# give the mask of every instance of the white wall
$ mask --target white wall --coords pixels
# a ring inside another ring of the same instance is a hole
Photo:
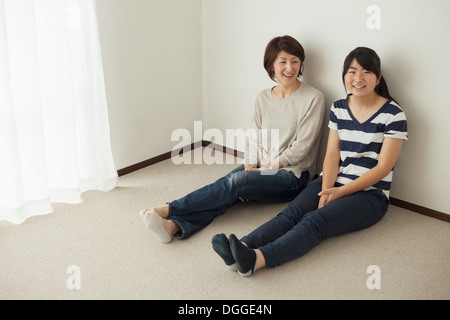
[[[450,50],[450,0],[368,0],[206,0],[202,2],[203,14],[203,110],[204,128],[245,128],[249,125],[255,97],[260,90],[273,85],[261,65],[266,44],[274,36],[289,34],[298,39],[306,50],[305,70],[303,80],[321,90],[325,94],[328,110],[333,100],[344,97],[345,93],[341,80],[342,65],[346,55],[357,46],[369,46],[376,50],[382,61],[382,69],[392,95],[398,100],[405,111],[408,119],[409,139],[405,144],[395,170],[391,196],[396,198],[450,214],[450,205],[447,199],[447,186],[450,179],[449,161],[450,157],[449,147],[450,127],[447,123],[450,116],[448,93],[450,89],[450,61],[448,57]],[[380,7],[381,29],[368,30],[366,20],[373,15],[366,12],[370,4]],[[324,153],[326,138],[324,134],[321,157]]]
[[[124,168],[172,150],[171,134],[177,127],[192,130],[194,120],[202,120],[202,86],[201,71],[202,67],[201,48],[201,0],[180,1],[176,0],[97,0],[97,12],[102,52],[111,131],[112,149],[117,169]]]
[[[203,129],[216,128],[223,132],[227,129],[249,127],[255,97],[259,91],[274,84],[267,76],[262,66],[263,53],[267,42],[275,36],[287,34],[294,36],[302,43],[306,52],[305,70],[303,80],[320,89],[325,95],[328,110],[333,100],[343,97],[345,93],[341,80],[342,63],[348,52],[357,46],[370,46],[378,52],[382,61],[383,71],[392,94],[400,102],[408,117],[409,139],[405,144],[395,170],[392,197],[450,214],[450,205],[446,198],[450,172],[447,162],[450,157],[450,128],[447,124],[450,112],[447,96],[450,86],[450,62],[447,56],[450,49],[450,1],[445,0],[162,0],[96,0],[107,92],[113,153],[118,169],[143,161],[171,150],[176,143],[170,140],[171,133],[178,128],[192,129],[194,120],[203,120]],[[379,5],[381,16],[381,29],[371,30],[367,29],[368,5]],[[321,153],[323,158],[326,139],[325,133]]]

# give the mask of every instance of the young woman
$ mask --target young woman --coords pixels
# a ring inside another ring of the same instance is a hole
[[[184,240],[208,225],[216,216],[224,213],[227,209],[241,201],[285,202],[294,199],[305,186],[314,170],[324,112],[324,96],[318,90],[299,80],[305,58],[304,50],[298,41],[289,36],[273,38],[267,45],[264,58],[264,66],[270,78],[278,83],[273,88],[264,90],[257,96],[252,124],[255,133],[265,129],[269,134],[273,128],[278,134],[278,141],[271,145],[273,139],[269,136],[265,139],[261,139],[259,134],[250,135],[244,163],[224,177],[211,184],[197,190],[182,198],[140,213],[147,227],[154,232],[161,242],[166,243],[170,242],[174,236]]]
[[[367,228],[378,222],[384,215],[388,207],[388,200],[394,165],[400,152],[403,141],[407,139],[407,124],[405,114],[390,95],[385,81],[381,73],[379,56],[371,48],[359,47],[349,53],[345,60],[342,77],[345,87],[349,93],[346,99],[335,101],[331,108],[327,149],[323,165],[323,172],[277,216],[240,240],[232,233],[228,239],[224,234],[215,235],[212,240],[213,249],[219,254],[227,265],[236,267],[241,275],[249,276],[262,267],[274,267],[301,256],[325,239],[335,236]]]

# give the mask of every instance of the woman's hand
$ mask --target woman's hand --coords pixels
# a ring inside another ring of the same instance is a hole
[[[279,160],[280,159],[275,159],[269,164],[271,165],[266,165],[262,167],[257,168],[251,165],[245,165],[244,170],[247,171],[259,171],[274,170],[278,170],[282,168],[283,168],[283,166]]]
[[[328,195],[324,195],[322,196],[321,196],[319,200],[318,209],[322,208],[323,207],[327,204],[328,199]]]
[[[247,171],[264,171],[270,169],[270,167],[269,166],[259,167],[261,168],[256,168],[253,166],[249,165],[245,165],[245,166],[244,170]]]
[[[319,209],[332,202],[340,198],[344,195],[341,191],[342,191],[341,187],[334,187],[327,189],[323,190],[318,194],[320,197],[319,203],[318,207]]]

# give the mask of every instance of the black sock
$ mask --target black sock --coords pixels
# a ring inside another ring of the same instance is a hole
[[[212,239],[212,246],[214,250],[224,261],[227,266],[232,268],[235,267],[236,262],[232,254],[230,249],[230,245],[229,241],[223,232],[222,234],[216,234]]]
[[[243,276],[248,276],[252,275],[255,270],[257,260],[257,256],[255,250],[249,248],[239,241],[235,235],[231,234],[229,238],[231,252],[237,264],[239,274]]]

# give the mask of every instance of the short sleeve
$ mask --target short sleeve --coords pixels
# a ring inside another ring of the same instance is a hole
[[[328,125],[329,128],[334,130],[338,130],[337,122],[337,118],[335,113],[336,109],[334,105],[335,104],[332,104],[330,112],[330,119]]]
[[[407,126],[407,122],[405,113],[402,111],[400,111],[392,117],[388,123],[386,125],[384,133],[384,137],[400,139],[404,140],[408,140]]]

